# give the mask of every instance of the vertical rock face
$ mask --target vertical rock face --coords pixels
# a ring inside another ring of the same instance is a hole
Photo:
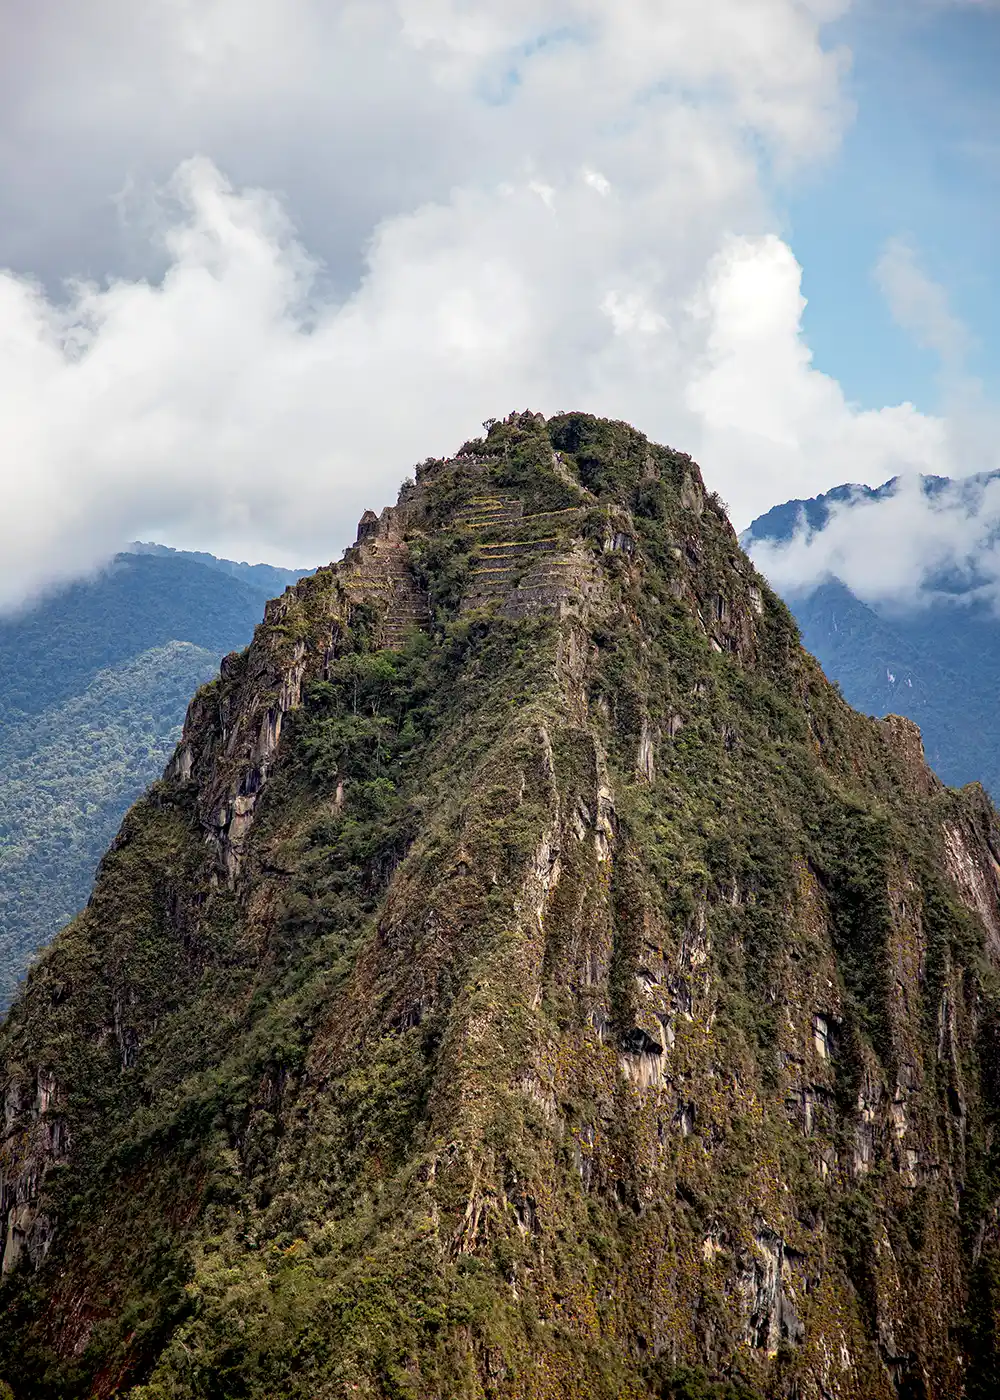
[[[946,791],[926,768],[914,726],[851,713],[800,648],[788,614],[753,570],[692,462],[619,423],[524,414],[496,424],[451,460],[424,462],[392,510],[366,514],[346,558],[272,601],[252,645],[193,699],[182,742],[163,779],[131,813],[103,863],[90,907],[56,939],[0,1032],[1,1374],[19,1397],[532,1397],[763,1396],[803,1400],[981,1397],[997,1393],[1000,834],[981,791]]]

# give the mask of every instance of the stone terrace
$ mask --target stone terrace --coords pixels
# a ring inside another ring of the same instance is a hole
[[[479,536],[496,535],[500,537],[478,541],[477,558],[462,604],[462,611],[498,605],[511,616],[559,606],[572,592],[571,574],[579,562],[572,556],[570,528],[581,518],[585,508],[577,507],[525,516],[522,501],[507,494],[476,495],[456,514],[456,525]]]
[[[381,615],[380,642],[386,649],[399,650],[413,631],[427,629],[430,619],[429,601],[418,585],[409,562],[409,554],[405,541],[388,531],[391,519],[388,515],[381,521],[369,511],[361,522],[357,544],[353,548],[353,576],[347,586],[348,592],[358,600],[373,604]]]

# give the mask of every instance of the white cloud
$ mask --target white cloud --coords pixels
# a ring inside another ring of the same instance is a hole
[[[800,289],[801,271],[788,247],[774,235],[756,239],[730,239],[713,260],[692,310],[706,329],[703,352],[686,383],[686,401],[698,418],[699,452],[741,525],[754,513],[788,497],[806,495],[845,478],[877,483],[907,468],[942,471],[952,464],[945,424],[906,405],[864,412],[849,405],[836,381],[816,370],[800,329],[805,302]]]
[[[610,195],[611,191],[611,186],[609,181],[599,172],[586,167],[582,170],[584,179],[588,185],[604,196]]]
[[[453,449],[486,418],[525,405],[548,412],[577,407],[621,417],[697,455],[741,523],[780,498],[813,492],[845,477],[881,480],[903,467],[952,469],[954,430],[908,406],[860,413],[813,363],[801,334],[800,271],[767,205],[761,163],[788,169],[829,152],[848,113],[839,91],[844,58],[823,48],[823,25],[844,8],[836,0],[640,0],[625,9],[611,0],[346,0],[333,7],[306,0],[166,4],[161,0],[105,0],[71,13],[40,0],[19,63],[0,87],[0,121],[24,133],[23,151],[0,147],[0,176],[10,176],[49,294],[27,276],[31,260],[0,276],[0,474],[10,507],[0,518],[0,603],[93,566],[127,538],[152,537],[305,562],[339,553],[363,507],[387,502],[415,459]],[[130,176],[125,253],[84,216],[97,189],[104,200]],[[53,271],[94,265],[119,275],[53,292]],[[76,239],[54,232],[48,202],[28,197],[51,186],[62,223],[83,209]],[[150,180],[191,153],[165,190],[149,199]]]
[[[929,277],[921,266],[915,248],[906,239],[894,238],[887,243],[876,266],[876,278],[896,322],[913,337],[917,344],[936,353],[947,369],[958,370],[969,343],[969,337],[966,327],[950,308],[946,291],[942,286]]]
[[[819,531],[809,529],[804,518],[792,541],[778,545],[763,541],[753,546],[754,559],[776,588],[789,594],[810,589],[830,578],[841,579],[863,600],[906,609],[930,603],[944,578],[1000,610],[1000,480],[990,479],[989,472],[1000,469],[1000,425],[995,408],[984,401],[981,386],[964,372],[963,361],[971,341],[964,323],[952,312],[945,289],[931,279],[923,269],[916,249],[904,239],[893,239],[885,246],[875,273],[895,320],[923,347],[935,351],[942,364],[948,416],[935,420],[901,410],[885,410],[879,415],[854,415],[850,421],[857,436],[867,421],[887,429],[874,455],[856,451],[845,457],[843,477],[872,484],[899,473],[894,491],[874,499],[859,490],[851,499],[832,505],[828,523]],[[924,491],[919,472],[958,478],[946,490]],[[889,444],[897,454],[896,467],[880,478],[877,466],[890,463]],[[981,472],[965,478],[970,463]]]
[[[892,493],[874,499],[858,490],[851,499],[832,505],[829,521],[822,530],[811,531],[803,520],[792,541],[779,546],[763,540],[752,548],[755,561],[776,588],[790,595],[833,578],[843,580],[862,600],[908,610],[931,602],[946,580],[950,591],[959,586],[971,598],[985,600],[1000,611],[1000,479],[985,475],[951,483],[947,488],[928,495],[916,473],[901,477]]]

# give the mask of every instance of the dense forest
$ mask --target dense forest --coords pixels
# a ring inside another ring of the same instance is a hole
[[[0,619],[0,957],[0,1012],[32,957],[87,900],[97,863],[129,805],[160,772],[178,737],[189,697],[217,671],[221,655],[249,641],[269,593],[279,591],[298,573],[145,547],[142,555],[122,554],[94,577],[62,589],[12,617]]]
[[[0,758],[4,773],[0,799],[0,1002],[6,1002],[31,953],[42,945],[77,912],[124,811],[161,770],[179,735],[182,717],[191,693],[217,671],[218,655],[188,642],[169,642],[119,666],[100,671],[83,692],[0,731]]]

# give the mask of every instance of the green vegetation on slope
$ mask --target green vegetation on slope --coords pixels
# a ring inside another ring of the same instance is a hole
[[[245,643],[260,615],[262,593],[245,583],[186,559],[120,555],[94,579],[73,583],[25,611],[0,620],[0,721],[6,724],[45,710],[83,691],[97,673],[178,639],[220,655],[233,648],[234,633]]]
[[[82,693],[2,730],[3,783],[0,787],[0,1009],[6,1005],[32,954],[76,914],[88,892],[99,860],[113,838],[124,812],[160,774],[180,735],[181,723],[190,694],[217,671],[218,656],[186,642],[172,642],[97,675]]]

